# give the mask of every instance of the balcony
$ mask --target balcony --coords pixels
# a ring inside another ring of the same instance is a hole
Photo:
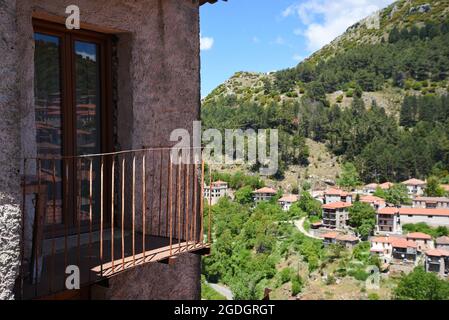
[[[81,287],[87,287],[120,273],[147,263],[172,263],[180,253],[208,254],[210,247],[212,218],[210,212],[205,216],[202,198],[204,182],[204,160],[192,161],[201,158],[201,151],[190,150],[172,150],[168,148],[156,148],[72,157],[24,159],[22,224],[21,269],[18,287],[19,296],[23,299],[46,298],[66,291],[67,268],[73,266],[78,268]]]

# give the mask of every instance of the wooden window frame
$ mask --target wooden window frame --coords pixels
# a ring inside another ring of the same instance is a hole
[[[63,223],[55,225],[46,225],[45,230],[45,238],[52,238],[62,236],[67,234],[72,235],[78,233],[77,197],[76,197],[78,181],[76,173],[76,159],[71,160],[68,158],[76,155],[76,115],[75,72],[74,45],[75,41],[83,41],[97,44],[99,60],[100,90],[100,135],[101,153],[106,153],[114,151],[113,145],[112,114],[112,51],[111,47],[112,39],[111,35],[83,29],[77,30],[69,30],[63,24],[32,18],[33,33],[40,33],[58,37],[61,41],[60,46],[61,121],[62,135],[62,156],[67,157],[63,161],[63,167],[69,161],[69,174],[68,183],[64,174],[62,186],[63,190],[62,201]],[[104,199],[105,226],[109,225],[110,200],[111,196],[110,192],[105,192]],[[105,159],[104,184],[105,191],[110,191],[110,169],[110,161]],[[83,233],[88,232],[90,228],[89,223],[81,223],[79,231]],[[94,222],[92,226],[93,230],[99,230],[99,223]],[[68,185],[68,190],[63,189]],[[63,217],[68,217],[67,221]]]

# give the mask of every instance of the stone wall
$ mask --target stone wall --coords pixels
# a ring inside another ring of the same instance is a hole
[[[192,131],[192,121],[199,119],[200,110],[199,51],[199,5],[197,0],[79,0],[75,3],[80,7],[82,26],[97,31],[106,32],[117,35],[117,90],[116,132],[115,143],[121,150],[174,145],[168,140],[173,129],[182,128]],[[0,155],[0,226],[1,230],[0,257],[0,298],[12,298],[12,289],[17,274],[19,261],[20,213],[21,194],[20,187],[20,159],[36,154],[33,93],[34,65],[33,57],[34,51],[32,17],[47,18],[53,21],[64,21],[65,8],[74,2],[69,0],[58,1],[48,0],[7,0],[0,3],[1,26],[0,51],[2,58],[0,62],[1,77],[0,88],[0,144],[2,148]],[[152,270],[146,277],[156,283],[162,279],[175,279],[173,283],[183,283],[180,297],[198,297],[200,263],[195,255],[184,260],[193,271],[182,281],[176,277],[166,276],[163,268],[147,267],[142,268]],[[138,281],[132,285],[136,292],[144,290],[145,283]],[[121,276],[122,282],[127,277],[134,278],[133,271]],[[164,297],[163,290],[146,290]],[[173,290],[172,298],[176,298],[177,290]],[[27,168],[28,175],[34,168]],[[150,268],[156,268],[160,275]],[[162,288],[170,283],[163,283]],[[122,292],[120,296],[127,296]]]
[[[125,300],[129,299],[136,300],[167,300],[171,299],[182,300],[197,300],[201,299],[200,274],[198,271],[200,267],[200,256],[192,254],[181,254],[174,264],[151,263],[137,267],[130,271],[122,273],[109,279],[109,288],[100,288],[97,286],[91,289],[92,299],[107,300]]]
[[[16,16],[16,0],[5,0],[0,3],[0,106],[0,167],[1,171],[0,178],[0,299],[12,299],[14,283],[18,272],[20,252],[21,216],[20,205],[21,201],[20,182],[20,114],[19,110],[20,106],[18,101],[19,95],[17,80],[18,75],[17,64],[19,54],[16,41],[17,37]]]

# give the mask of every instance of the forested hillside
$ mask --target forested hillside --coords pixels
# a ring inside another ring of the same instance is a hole
[[[449,99],[448,95],[449,65],[449,1],[432,1],[428,2],[417,1],[399,1],[380,12],[380,29],[369,29],[366,21],[352,27],[343,35],[296,67],[269,74],[263,74],[240,72],[214,90],[203,102],[202,114],[203,126],[217,128],[277,128],[280,133],[281,166],[274,178],[281,179],[291,165],[310,166],[309,151],[305,142],[307,138],[326,145],[329,151],[346,162],[353,162],[365,182],[401,181],[411,177],[424,178],[433,174],[445,180],[449,170]]]

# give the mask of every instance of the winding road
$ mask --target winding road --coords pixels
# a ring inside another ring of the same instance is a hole
[[[209,286],[222,295],[226,297],[227,300],[233,300],[233,295],[230,289],[224,286],[218,284],[206,282]]]
[[[294,224],[299,231],[308,237],[315,239],[322,240],[324,240],[323,239],[313,235],[308,232],[304,229],[304,223],[306,218],[304,217],[298,220],[293,221]]]

